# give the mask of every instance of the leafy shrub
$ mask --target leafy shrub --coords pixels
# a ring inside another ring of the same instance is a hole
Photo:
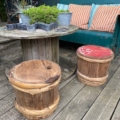
[[[51,6],[53,7],[49,6],[42,5],[38,7],[33,7],[29,9],[24,11],[23,13],[29,16],[31,20],[30,22],[31,24],[37,22],[42,22],[47,24],[52,23],[57,21],[57,18],[60,11],[58,10],[56,6]]]

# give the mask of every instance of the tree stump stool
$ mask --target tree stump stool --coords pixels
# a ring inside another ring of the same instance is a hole
[[[103,47],[99,46],[91,45],[87,45],[80,47],[77,49],[77,54],[76,52],[78,60],[78,61],[77,65],[78,64],[77,74],[78,80],[85,84],[93,86],[99,86],[103,84],[104,84],[108,77],[108,72],[110,65],[111,62],[114,57],[114,53],[108,48]]]
[[[15,90],[15,97],[16,95],[15,105],[16,109],[20,112],[26,117],[31,120],[39,120],[40,118],[44,118],[52,114],[56,108],[59,102],[60,97],[59,95],[58,86],[61,79],[61,70],[58,64],[55,63],[51,61],[43,60],[29,60],[31,61],[26,61],[13,67],[10,71],[9,75],[8,76],[10,82],[14,88]]]

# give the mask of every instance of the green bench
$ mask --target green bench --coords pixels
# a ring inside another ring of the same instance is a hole
[[[114,31],[113,33],[109,32],[96,31],[90,30],[86,30],[80,29],[76,32],[72,34],[60,37],[60,40],[65,41],[76,43],[83,44],[89,44],[102,46],[107,47],[111,49],[115,49],[115,54],[117,55],[120,48],[120,17],[118,14],[115,26]],[[118,4],[120,3],[119,0],[114,1],[112,0],[96,0],[98,1],[94,0],[59,0],[59,4],[63,4],[67,5],[71,4],[86,5],[92,5],[92,3],[101,5],[104,4]]]

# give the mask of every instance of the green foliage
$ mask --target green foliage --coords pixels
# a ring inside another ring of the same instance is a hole
[[[4,4],[4,0],[0,0],[0,19],[5,22],[7,21],[7,17],[5,8]]]
[[[29,9],[24,11],[23,13],[29,16],[31,20],[30,22],[31,24],[37,22],[42,22],[48,24],[54,22],[58,21],[57,20],[58,15],[60,11],[58,10],[56,6],[51,6],[53,7],[42,5],[38,7],[33,7]]]
[[[27,0],[20,0],[22,1],[19,0],[13,4],[15,7],[16,9],[15,11],[16,15],[18,13],[23,13],[23,11],[28,9],[34,6],[31,5],[33,4],[30,5],[29,6],[27,2],[30,0],[25,1]],[[31,1],[32,3],[32,0]]]
[[[68,13],[70,11],[68,10],[59,10],[59,13]]]

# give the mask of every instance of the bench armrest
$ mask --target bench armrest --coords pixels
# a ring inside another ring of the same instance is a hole
[[[115,54],[118,55],[120,47],[120,15],[118,15],[117,18],[116,22],[113,36],[114,40],[113,43],[114,45],[112,46],[115,46]]]

